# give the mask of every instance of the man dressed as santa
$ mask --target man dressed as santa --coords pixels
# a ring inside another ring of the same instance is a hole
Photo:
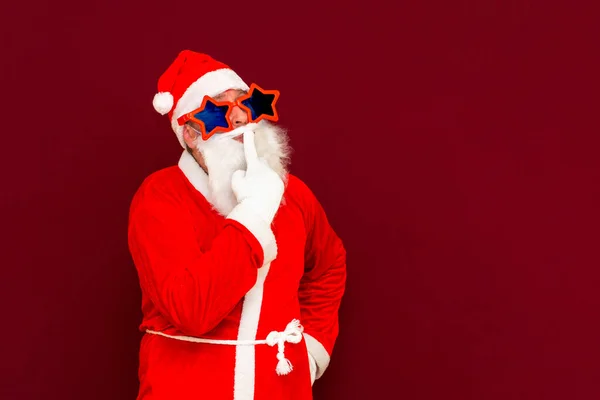
[[[277,121],[276,103],[280,93],[253,84],[249,86],[228,66],[206,55],[186,50],[182,52],[160,78],[153,104],[158,113],[166,114],[184,151],[177,165],[152,173],[140,186],[131,204],[129,226],[129,245],[141,285],[143,319],[140,328],[145,333],[140,346],[139,400],[303,400],[312,399],[312,384],[326,371],[338,332],[338,312],[346,281],[346,254],[342,243],[329,224],[323,209],[309,188],[296,177],[288,174],[289,148],[285,132],[273,122]]]

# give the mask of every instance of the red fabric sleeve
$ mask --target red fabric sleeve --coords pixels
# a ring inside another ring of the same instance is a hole
[[[303,195],[302,206],[307,234],[305,250],[305,273],[300,284],[299,295],[302,323],[307,334],[311,336],[307,341],[311,356],[315,357],[320,370],[319,377],[330,360],[325,360],[331,353],[338,335],[338,312],[345,289],[346,277],[346,252],[342,242],[330,225],[322,206],[308,187],[301,183]],[[320,344],[322,348],[316,348],[315,344]],[[323,349],[328,353],[323,354]]]
[[[198,231],[203,227],[194,227],[190,221],[189,214],[176,196],[158,191],[147,190],[136,196],[131,208],[129,226],[129,246],[139,277],[142,288],[164,318],[185,335],[200,336],[216,327],[254,285],[257,279],[257,270],[263,263],[263,251],[257,239],[241,224],[229,219],[213,241],[210,250],[202,252],[198,244]]]

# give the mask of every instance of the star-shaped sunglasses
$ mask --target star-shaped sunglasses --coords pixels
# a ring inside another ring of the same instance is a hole
[[[215,100],[209,96],[205,96],[200,107],[178,118],[178,124],[183,125],[189,121],[195,122],[199,125],[203,140],[207,140],[216,133],[225,133],[233,130],[230,118],[231,110],[235,105],[247,113],[249,123],[257,123],[262,120],[277,121],[278,115],[275,106],[280,94],[278,90],[265,90],[253,83],[250,87],[248,93],[240,97],[233,102],[220,102]]]

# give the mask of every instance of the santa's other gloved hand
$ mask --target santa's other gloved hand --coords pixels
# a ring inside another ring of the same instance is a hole
[[[249,130],[244,133],[244,148],[247,167],[246,171],[239,170],[234,173],[232,177],[232,189],[239,203],[251,208],[262,220],[270,226],[279,208],[284,192],[284,183],[281,177],[269,166],[265,160],[258,158],[255,143],[253,131]]]

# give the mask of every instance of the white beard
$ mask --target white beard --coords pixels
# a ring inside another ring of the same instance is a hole
[[[227,216],[238,203],[231,187],[232,174],[237,170],[246,170],[246,162],[244,152],[244,145],[226,134],[217,134],[206,141],[199,139],[197,147],[204,159],[208,172],[208,200],[221,215]],[[266,121],[260,121],[254,129],[256,150],[259,158],[263,158],[274,171],[286,182],[287,178],[289,159],[291,150],[286,132],[281,128]]]

